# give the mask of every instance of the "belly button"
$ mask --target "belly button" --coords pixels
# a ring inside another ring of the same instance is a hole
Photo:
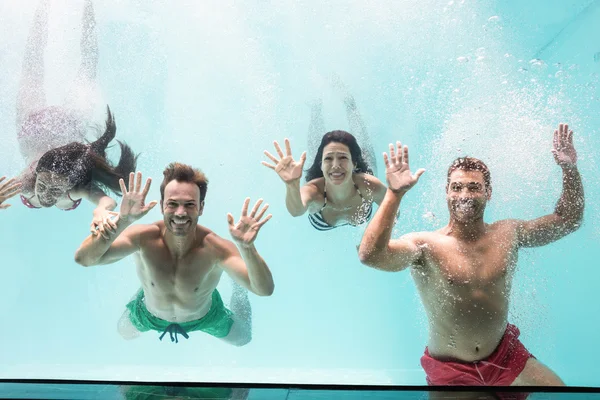
[[[476,346],[475,349],[477,353],[479,350],[479,346]]]

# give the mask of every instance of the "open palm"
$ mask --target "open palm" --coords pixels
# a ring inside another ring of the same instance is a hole
[[[268,216],[261,221],[265,213],[269,206],[267,203],[257,215],[258,210],[264,199],[259,199],[256,203],[249,215],[248,214],[248,209],[250,198],[246,198],[242,208],[242,214],[238,222],[236,224],[232,214],[230,212],[227,217],[230,233],[234,241],[240,245],[246,247],[251,246],[255,240],[260,229],[272,216],[270,213]]]
[[[573,130],[569,131],[569,126],[566,124],[559,124],[558,129],[554,131],[553,146],[552,152],[558,165],[563,166],[571,166],[576,164],[577,160],[577,154],[573,142]]]
[[[129,180],[129,189],[126,188],[123,178],[119,181],[123,196],[120,208],[119,219],[132,222],[141,218],[147,214],[157,203],[157,201],[153,201],[146,205],[145,200],[150,188],[151,182],[151,178],[147,179],[144,189],[141,192],[142,173],[138,172],[136,177],[132,171]]]
[[[306,160],[306,152],[303,152],[299,161],[295,161],[292,156],[291,146],[289,141],[286,137],[285,141],[286,151],[285,156],[277,141],[274,141],[274,145],[280,158],[278,159],[266,150],[263,153],[276,164],[274,165],[264,161],[263,160],[262,164],[274,170],[286,184],[301,178],[304,164]]]
[[[395,151],[393,144],[389,144],[390,152],[389,158],[387,153],[384,153],[384,161],[386,168],[386,177],[390,190],[397,193],[405,193],[413,187],[418,181],[420,177],[425,171],[424,169],[420,169],[414,174],[410,171],[409,164],[409,157],[408,146],[402,147],[401,142],[396,142],[397,147]]]

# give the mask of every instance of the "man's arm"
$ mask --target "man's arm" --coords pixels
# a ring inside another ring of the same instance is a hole
[[[130,255],[139,250],[140,246],[140,237],[153,226],[143,225],[130,225],[122,221],[116,221],[116,229],[110,230],[108,239],[100,235],[96,235],[90,234],[84,241],[75,254],[75,262],[86,267],[91,266],[108,264],[116,262]]]
[[[400,271],[417,262],[421,255],[421,250],[412,239],[412,235],[407,235],[395,240],[391,240],[391,235],[399,207],[403,194],[398,194],[388,190],[379,208],[366,229],[359,247],[359,258],[361,263],[374,268],[386,271]]]
[[[578,229],[582,223],[584,208],[584,192],[581,178],[576,166],[577,156],[573,143],[573,132],[569,130],[567,124],[560,124],[558,129],[554,133],[553,152],[555,160],[562,169],[563,177],[563,187],[561,195],[553,213],[531,221],[517,221],[517,234],[519,246],[530,247],[542,246],[555,241]]]
[[[271,296],[274,290],[274,282],[271,272],[266,263],[258,253],[254,245],[245,247],[241,246],[239,250],[233,243],[223,239],[219,239],[223,248],[222,258],[220,265],[237,283],[259,296]]]
[[[402,147],[401,143],[397,142],[397,154],[390,143],[390,157],[384,153],[384,160],[386,167],[386,176],[388,183],[388,188],[381,204],[374,217],[367,227],[362,239],[359,249],[359,258],[362,263],[371,267],[387,271],[400,271],[417,262],[421,256],[421,250],[415,241],[413,235],[406,235],[397,240],[391,240],[392,231],[402,198],[417,182],[420,176],[425,172],[422,168],[413,175],[409,168],[409,155],[407,146]]]
[[[563,188],[562,193],[553,213],[530,221],[517,221],[517,232],[519,245],[523,247],[533,247],[542,246],[558,240],[570,233],[576,231],[580,226],[583,218],[584,206],[584,193],[580,175],[576,167],[563,168]]]

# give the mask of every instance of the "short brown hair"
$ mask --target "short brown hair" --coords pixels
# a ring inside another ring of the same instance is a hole
[[[203,201],[206,195],[207,190],[208,180],[203,172],[199,169],[195,169],[188,165],[176,162],[175,162],[168,165],[163,172],[164,177],[160,187],[161,200],[164,200],[164,191],[168,183],[174,180],[181,182],[193,183],[197,185],[200,190],[200,201]]]
[[[476,158],[470,157],[462,157],[455,159],[448,169],[447,178],[447,186],[450,182],[450,177],[452,173],[456,170],[475,171],[480,171],[483,175],[485,184],[487,188],[491,190],[491,176],[490,172],[488,168],[484,162]]]

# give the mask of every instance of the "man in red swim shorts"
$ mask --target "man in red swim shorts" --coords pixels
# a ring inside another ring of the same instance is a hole
[[[530,354],[519,340],[519,329],[508,322],[510,290],[520,248],[541,246],[555,241],[578,229],[583,218],[584,196],[581,179],[576,166],[577,156],[568,126],[560,124],[554,135],[553,157],[562,170],[563,191],[553,213],[530,221],[510,219],[489,223],[484,222],[484,209],[492,194],[491,176],[487,166],[480,160],[469,157],[459,158],[452,163],[447,174],[446,198],[451,220],[446,226],[432,232],[409,233],[397,239],[391,239],[392,230],[402,198],[417,182],[424,170],[419,170],[413,174],[408,166],[408,148],[398,142],[396,150],[390,143],[390,155],[384,154],[388,189],[383,201],[365,232],[359,248],[359,256],[363,264],[386,271],[400,271],[409,267],[427,313],[429,322],[429,340],[421,361],[429,385],[492,386],[529,385],[542,386],[565,385],[556,374]]]

